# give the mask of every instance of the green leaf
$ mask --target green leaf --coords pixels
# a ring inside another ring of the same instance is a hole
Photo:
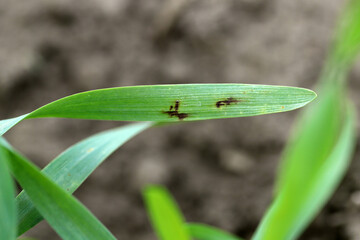
[[[360,19],[360,0],[350,0],[347,5],[340,19],[337,30],[335,36],[335,40],[334,45],[330,52],[329,61],[330,65],[335,64],[337,68],[342,67],[346,68],[343,70],[347,71],[349,67],[354,60],[358,53],[360,49],[360,25],[359,27]]]
[[[263,219],[253,239],[255,240],[288,239],[296,239],[303,230],[315,216],[326,202],[338,185],[346,170],[351,159],[355,141],[355,115],[352,108],[348,108],[343,127],[339,134],[338,139],[328,156],[319,160],[315,158],[306,159],[298,157],[303,156],[299,150],[308,151],[308,154],[314,153],[321,148],[321,141],[318,145],[312,146],[307,146],[307,149],[301,148],[296,148],[297,152],[287,153],[286,157],[297,158],[292,166],[287,166],[289,171],[294,175],[286,177],[288,182],[283,184],[278,195]],[[313,165],[307,162],[312,160],[318,162]],[[302,167],[298,162],[302,160],[305,162]],[[295,165],[300,168],[296,170]]]
[[[191,240],[188,232],[184,225],[184,219],[180,211],[171,196],[166,189],[160,186],[153,186],[155,185],[146,187],[143,193],[144,198],[150,219],[159,239],[164,240]]]
[[[69,148],[61,154],[41,171],[61,187],[70,193],[73,193],[96,168],[112,153],[118,148],[134,136],[152,126],[152,123],[146,122],[144,123],[140,123],[132,124],[100,133],[90,137],[80,142]],[[16,201],[18,208],[18,235],[22,234],[31,228],[43,219],[30,200],[26,192],[22,191],[16,199]]]
[[[344,111],[345,107],[344,102],[345,97],[341,88],[336,88],[334,87],[325,91],[321,91],[321,94],[317,102],[307,109],[303,117],[299,122],[295,133],[284,152],[283,157],[283,164],[280,172],[278,176],[277,191],[281,191],[284,185],[285,185],[292,181],[297,175],[299,179],[303,178],[301,173],[306,173],[309,175],[321,167],[325,160],[332,151],[334,146],[338,140],[339,134],[342,128],[344,117]],[[299,184],[303,180],[298,180]]]
[[[314,99],[316,95],[313,91],[301,88],[263,85],[233,84],[185,84],[181,85],[157,85],[126,87],[103,89],[80,93],[60,99],[42,107],[26,115],[25,119],[34,118],[52,117],[103,120],[140,121],[172,122],[177,121],[189,121],[222,118],[242,117],[288,111],[302,107]],[[16,118],[11,120],[0,121],[0,129],[2,134],[9,130],[9,126],[14,124],[20,119]]]
[[[257,240],[272,239],[296,239],[324,205],[336,188],[344,175],[349,163],[355,142],[355,114],[350,103],[346,101],[345,86],[347,74],[360,49],[360,0],[351,0],[344,13],[340,22],[333,47],[331,50],[321,77],[319,96],[316,103],[308,109],[298,123],[297,128],[293,137],[285,150],[276,189],[277,196],[262,221],[253,239]]]
[[[203,224],[193,223],[187,223],[186,226],[190,235],[197,240],[241,240],[241,239],[230,234],[220,229],[218,229],[214,227]]]
[[[345,172],[351,157],[349,149],[344,149],[343,155],[338,155],[336,160],[333,156],[337,146],[341,145],[343,141],[352,143],[348,146],[352,150],[354,138],[349,129],[353,128],[354,116],[344,100],[345,98],[344,89],[333,84],[334,85],[324,85],[323,91],[320,91],[318,101],[309,107],[297,125],[296,131],[284,152],[281,166],[277,181],[276,197],[261,222],[254,236],[253,240],[292,239],[296,239],[324,205],[326,201],[334,191]],[[326,166],[329,168],[333,167],[336,172],[332,175],[327,175],[323,170]],[[342,136],[341,140],[338,136]]]
[[[14,198],[15,193],[13,183],[10,174],[8,166],[8,161],[6,153],[3,149],[0,149],[0,239],[12,240],[16,238],[16,209],[15,205]]]
[[[2,144],[0,148],[6,151],[10,158],[10,167],[14,176],[27,193],[38,210],[59,235],[64,239],[74,240],[81,239],[115,239],[111,233],[91,214],[89,210],[84,207],[81,203],[38,170],[35,166],[20,155],[11,148],[7,148]]]
[[[24,119],[29,115],[27,114],[14,118],[3,120],[0,121],[0,136],[1,136],[18,123]]]

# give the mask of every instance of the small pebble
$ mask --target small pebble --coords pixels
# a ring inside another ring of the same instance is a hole
[[[244,152],[240,150],[227,149],[222,152],[220,156],[221,158],[220,163],[223,168],[234,173],[239,174],[249,171],[254,165],[254,162],[252,158]]]

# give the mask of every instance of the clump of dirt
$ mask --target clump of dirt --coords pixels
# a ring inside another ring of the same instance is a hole
[[[129,85],[177,83],[250,83],[287,85],[312,88],[321,70],[339,11],[344,1],[230,0],[100,0],[80,1],[60,0],[52,1],[38,0],[22,2],[5,0],[0,3],[0,114],[2,119],[23,114],[60,97],[91,89]],[[270,202],[277,163],[298,111],[256,117],[188,123],[152,129],[134,138],[97,169],[94,173],[75,194],[119,239],[155,239],[146,215],[140,193],[144,184],[157,183],[167,186],[174,195],[185,215],[187,220],[206,223],[222,228],[244,238],[251,236]],[[10,142],[38,165],[43,166],[67,147],[96,132],[116,126],[123,123],[56,119],[26,120],[6,135]],[[359,161],[353,161],[348,174],[332,199],[304,234],[302,239],[357,239],[359,235],[360,213],[360,194]],[[46,223],[42,223],[27,234],[40,239],[59,239]],[[350,92],[359,107],[359,87],[360,66],[357,66],[351,75]],[[360,158],[358,144],[354,160]]]

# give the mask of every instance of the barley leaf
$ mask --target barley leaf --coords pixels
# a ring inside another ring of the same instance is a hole
[[[29,115],[27,114],[14,118],[3,120],[0,121],[0,136],[1,136],[18,123],[24,119]]]
[[[70,193],[73,193],[96,168],[112,153],[118,148],[134,136],[152,126],[152,123],[146,122],[140,123],[132,124],[100,133],[83,140],[69,148],[61,154],[41,171],[61,187]],[[43,219],[41,215],[35,208],[26,192],[22,191],[16,199],[18,210],[18,235],[22,234],[31,228]]]
[[[152,225],[157,235],[160,240],[190,240],[189,234],[184,224],[184,219],[180,211],[171,196],[166,189],[160,186],[149,186],[145,188],[143,194],[144,198],[148,212]]]
[[[360,29],[359,25],[360,21],[360,0],[350,0],[345,9],[340,19],[337,30],[335,34],[335,38],[334,47],[331,49],[329,58],[328,65],[332,65],[333,63],[338,67],[344,67],[347,71],[356,57],[360,49]]]
[[[0,148],[6,151],[9,157],[10,168],[14,176],[27,193],[37,209],[48,222],[61,237],[66,240],[89,239],[115,239],[111,233],[92,215],[88,209],[66,191],[62,189],[45,175],[40,172],[35,166],[11,148],[6,147],[3,143]]]
[[[195,239],[196,240],[241,240],[241,239],[230,234],[220,229],[218,229],[214,227],[203,224],[193,223],[187,223],[186,226],[191,237]]]
[[[329,155],[314,165],[303,166],[296,172],[294,168],[289,169],[294,175],[288,178],[288,182],[284,183],[273,203],[263,219],[255,235],[254,240],[287,239],[296,239],[306,226],[312,220],[334,191],[338,185],[347,168],[353,152],[355,136],[355,115],[353,109],[349,108],[345,118],[343,126],[337,141]],[[313,153],[322,146],[320,145],[308,146],[307,152]],[[306,159],[300,158],[296,155],[291,155],[298,161],[305,160],[304,165],[308,164]],[[319,160],[314,158],[310,158],[310,160]]]
[[[141,121],[171,122],[180,121],[190,121],[223,118],[242,117],[288,111],[302,107],[314,99],[316,95],[313,91],[301,88],[292,87],[261,85],[235,84],[185,84],[181,85],[156,85],[125,87],[102,89],[80,93],[63,98],[48,104],[26,115],[24,119],[51,117],[102,120]],[[3,134],[23,118],[18,118],[0,121],[0,133]]]
[[[300,120],[295,133],[284,153],[282,166],[277,182],[277,196],[261,223],[253,239],[296,239],[320,210],[337,187],[347,168],[355,142],[354,133],[355,113],[350,103],[346,101],[345,86],[347,74],[360,49],[360,0],[351,0],[340,20],[339,28],[335,37],[335,41],[321,76],[319,95],[318,101],[308,109]]]
[[[14,197],[15,193],[13,184],[8,166],[8,158],[6,152],[0,148],[0,239],[12,240],[16,238],[16,206],[14,201]]]

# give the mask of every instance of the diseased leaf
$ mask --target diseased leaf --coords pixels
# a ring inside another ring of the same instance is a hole
[[[165,122],[188,121],[251,116],[288,111],[302,107],[314,99],[316,95],[313,91],[301,88],[278,86],[238,84],[185,84],[181,85],[156,85],[125,87],[102,89],[80,93],[63,98],[48,104],[26,115],[25,119],[51,117],[85,119],[131,121],[148,121]],[[0,133],[3,134],[22,119],[20,117],[9,120],[0,121]]]

